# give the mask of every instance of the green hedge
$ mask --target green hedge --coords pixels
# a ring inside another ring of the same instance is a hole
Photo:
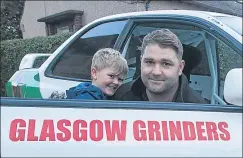
[[[26,54],[33,53],[53,53],[66,39],[72,35],[71,33],[66,33],[64,34],[59,35],[44,37],[37,37],[29,39],[20,39],[1,41],[0,54],[1,52],[1,96],[6,96],[5,87],[6,83],[15,72],[18,71],[19,65],[22,59]]]

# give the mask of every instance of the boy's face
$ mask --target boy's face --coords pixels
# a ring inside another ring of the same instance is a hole
[[[109,95],[107,96],[112,96],[120,86],[121,86],[125,76],[120,74],[117,74],[117,70],[116,70],[113,68],[105,68],[99,71],[94,68],[91,68],[92,84],[100,88],[104,94]]]

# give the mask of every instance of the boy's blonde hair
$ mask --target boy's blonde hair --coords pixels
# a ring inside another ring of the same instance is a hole
[[[122,56],[120,52],[111,48],[105,48],[98,50],[94,55],[92,59],[91,69],[93,66],[97,71],[101,70],[105,68],[113,68],[117,70],[117,74],[121,74],[124,76],[126,76],[128,71],[128,67],[126,59]]]

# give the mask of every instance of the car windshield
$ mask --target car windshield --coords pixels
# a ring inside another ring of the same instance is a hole
[[[231,16],[227,17],[229,16],[215,16],[216,19],[220,21],[234,30],[242,36],[242,17]]]

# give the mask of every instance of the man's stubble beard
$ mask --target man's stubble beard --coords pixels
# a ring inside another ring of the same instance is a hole
[[[179,85],[179,80],[177,80],[172,83],[168,85],[169,84],[165,82],[167,81],[161,81],[164,82],[163,85],[158,88],[157,89],[156,85],[150,86],[150,84],[153,84],[148,82],[150,81],[147,82],[147,87],[145,84],[147,91],[148,91],[152,94],[157,95],[161,95],[170,93],[170,92],[174,90],[172,89],[177,89]]]

